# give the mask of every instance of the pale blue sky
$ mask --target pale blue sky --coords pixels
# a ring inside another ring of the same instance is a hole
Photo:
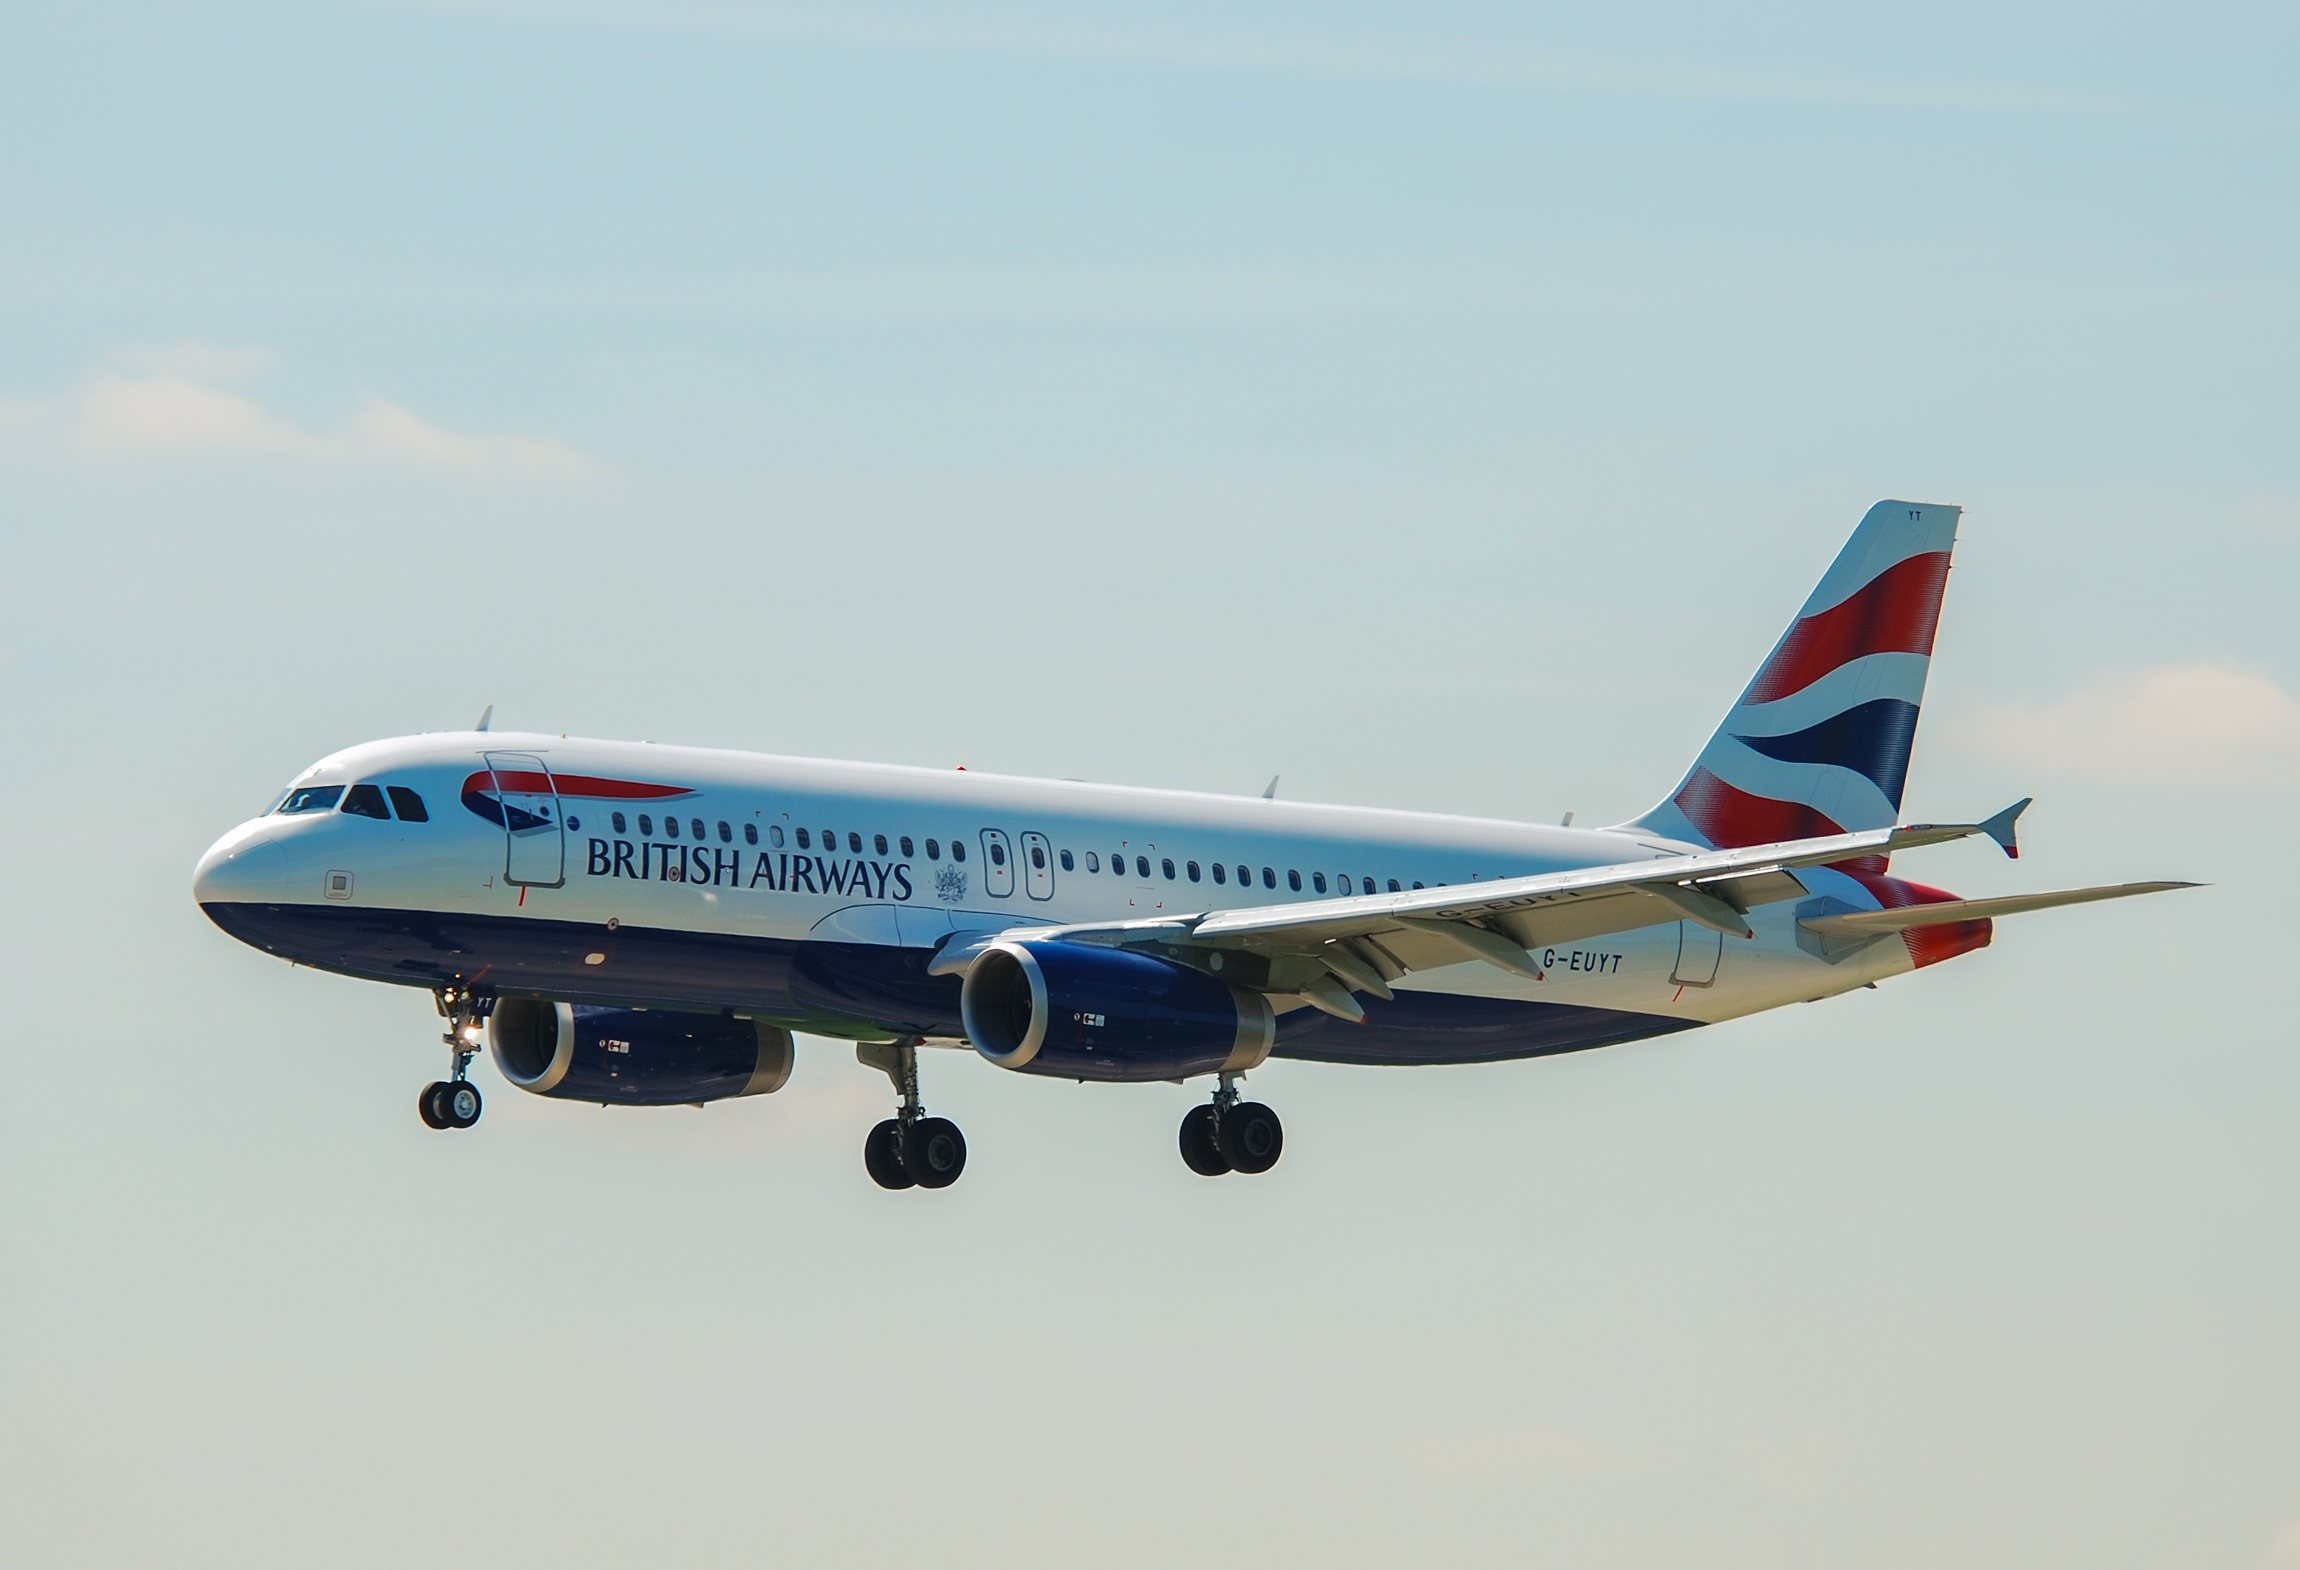
[[[13,1092],[0,1107],[0,1559],[29,1565],[792,1564],[1116,1565],[2045,1566],[2300,1566],[2300,1380],[2289,836],[2300,735],[2296,22],[2287,8],[1562,9],[1456,6],[654,6],[18,6],[0,20],[0,683]],[[214,932],[187,896],[197,852],[318,754],[496,711],[505,726],[1228,790],[1586,822],[1628,817],[1667,790],[1867,505],[1889,494],[1968,508],[1909,795],[1914,817],[1966,816],[2035,793],[2019,864],[1958,846],[1899,869],[1965,893],[2186,876],[2210,891],[2005,921],[1993,950],[1847,1000],[1555,1062],[1401,1073],[1276,1064],[1251,1081],[1287,1117],[1287,1159],[1256,1183],[1192,1179],[1172,1149],[1187,1090],[1049,1085],[938,1054],[925,1087],[974,1147],[966,1181],[942,1196],[882,1195],[858,1161],[885,1083],[819,1040],[765,1104],[630,1114],[492,1094],[476,1135],[430,1135],[411,1103],[441,1065],[429,999],[280,967]]]

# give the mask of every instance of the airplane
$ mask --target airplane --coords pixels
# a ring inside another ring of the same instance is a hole
[[[1870,510],[1677,786],[1639,818],[1591,829],[1318,804],[1243,797],[528,734],[476,729],[367,742],[324,757],[200,857],[192,888],[200,908],[229,936],[298,965],[431,992],[446,1026],[449,1075],[422,1088],[417,1111],[431,1129],[470,1129],[483,1105],[468,1069],[484,1047],[507,1082],[537,1096],[612,1106],[693,1105],[777,1091],[793,1072],[793,1032],[854,1042],[858,1062],[888,1075],[898,1105],[864,1139],[865,1171],[885,1189],[947,1188],[966,1167],[964,1134],[921,1099],[920,1049],[965,1048],[1008,1072],[1102,1082],[1213,1081],[1179,1126],[1180,1156],[1200,1176],[1269,1172],[1284,1147],[1278,1114],[1238,1092],[1243,1076],[1274,1059],[1385,1066],[1490,1062],[1613,1046],[1863,988],[1987,947],[1999,916],[2196,885],[2155,881],[1970,900],[1889,873],[1893,854],[1982,835],[2013,857],[2024,799],[1977,823],[1900,823],[1902,796],[1961,508],[1886,499]]]

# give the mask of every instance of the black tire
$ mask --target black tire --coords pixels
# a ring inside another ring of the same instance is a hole
[[[468,1129],[479,1121],[483,1108],[483,1099],[477,1087],[466,1081],[444,1083],[438,1101],[438,1110],[453,1129]]]
[[[1217,1136],[1218,1110],[1210,1104],[1195,1107],[1185,1115],[1180,1127],[1179,1145],[1182,1158],[1191,1171],[1201,1176],[1212,1177],[1228,1174],[1232,1169],[1231,1162],[1223,1155]]]
[[[418,1105],[419,1114],[426,1126],[434,1130],[446,1130],[452,1125],[440,1117],[435,1109],[434,1102],[436,1095],[443,1087],[442,1082],[433,1082],[426,1085],[419,1094]]]
[[[915,1180],[903,1166],[899,1152],[901,1125],[895,1119],[888,1119],[875,1126],[866,1138],[864,1153],[866,1171],[880,1187],[890,1190],[903,1190],[914,1186]]]
[[[1220,1134],[1222,1152],[1236,1171],[1249,1174],[1265,1173],[1276,1164],[1282,1152],[1283,1138],[1282,1126],[1276,1114],[1268,1106],[1258,1103],[1239,1103],[1222,1118]]]
[[[930,1189],[944,1188],[956,1182],[964,1169],[967,1153],[963,1135],[955,1124],[944,1118],[925,1118],[913,1123],[902,1135],[902,1164],[919,1186]]]

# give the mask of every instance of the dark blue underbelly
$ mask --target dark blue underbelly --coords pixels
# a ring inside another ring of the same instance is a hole
[[[959,980],[927,975],[928,950],[625,927],[613,932],[591,923],[329,906],[218,903],[202,909],[233,937],[285,959],[359,978],[428,988],[454,981],[503,994],[531,994],[574,1003],[744,1011],[805,1031],[959,1037]],[[1281,1017],[1275,1055],[1312,1061],[1398,1065],[1498,1061],[1601,1047],[1690,1028],[1693,1022],[1636,1012],[1401,990],[1393,1003],[1364,998],[1368,1021],[1356,1025],[1308,1008]]]

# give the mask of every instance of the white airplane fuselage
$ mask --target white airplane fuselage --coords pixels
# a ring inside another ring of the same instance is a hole
[[[729,1011],[819,1034],[960,1044],[959,979],[926,974],[926,960],[955,936],[1230,910],[1695,855],[1702,847],[1634,830],[1592,829],[527,734],[462,732],[371,742],[321,759],[289,789],[399,787],[426,804],[422,823],[330,808],[260,815],[221,838],[198,865],[194,897],[226,931],[284,959],[361,978],[427,988],[455,985],[585,1004]],[[1798,935],[1795,899],[1752,907],[1746,940],[1676,920],[1530,951],[1539,979],[1448,955],[1405,975],[1355,1023],[1278,992],[1276,1056],[1363,1063],[1443,1063],[1522,1057],[1626,1041],[1846,991],[1914,968],[1902,942],[1873,943],[1832,960]],[[1812,893],[1874,906],[1852,879],[1820,867],[1798,875]],[[547,774],[555,789],[504,795],[534,822],[501,822],[495,771],[505,780]]]

